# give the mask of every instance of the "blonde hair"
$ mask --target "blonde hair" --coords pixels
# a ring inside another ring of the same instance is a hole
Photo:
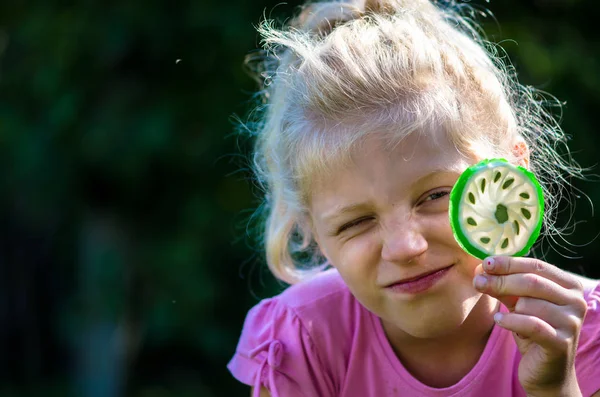
[[[326,1],[305,5],[295,19],[282,28],[276,28],[273,21],[264,20],[257,29],[263,38],[264,52],[247,59],[262,86],[258,94],[259,104],[243,127],[256,138],[253,167],[258,181],[265,194],[263,239],[269,268],[277,278],[291,284],[318,272],[327,266],[314,239],[307,210],[311,184],[333,168],[348,161],[351,149],[376,128],[393,126],[393,133],[386,137],[392,145],[412,132],[442,127],[460,152],[507,157],[513,161],[514,145],[524,140],[530,149],[530,169],[539,176],[546,198],[545,233],[559,233],[554,224],[556,208],[568,176],[581,176],[582,171],[568,154],[565,136],[557,122],[544,108],[545,98],[533,88],[520,85],[512,68],[494,45],[485,41],[469,14],[470,8],[445,0],[444,6],[425,0],[397,0],[357,1]],[[557,153],[558,146],[567,149],[567,156]]]

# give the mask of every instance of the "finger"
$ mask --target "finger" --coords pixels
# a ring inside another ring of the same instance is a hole
[[[547,323],[554,328],[563,330],[568,333],[574,334],[579,332],[586,312],[581,312],[578,307],[556,305],[550,302],[534,298],[522,297],[517,302],[514,309],[514,313],[538,317],[538,318]]]
[[[536,274],[528,273],[521,273],[519,274],[511,274],[498,276],[489,274],[479,275],[474,278],[474,287],[480,291],[499,299],[503,297],[509,296],[528,297],[542,299],[560,305],[567,305],[579,299],[576,292],[564,288],[550,280]]]
[[[480,275],[485,273],[484,267],[483,269],[483,264],[478,264],[480,265],[477,265],[474,271],[474,276]]]
[[[499,256],[486,258],[483,262],[484,271],[489,274],[502,275],[521,273],[531,273],[539,275],[552,281],[565,288],[583,291],[582,283],[574,275],[564,271],[555,266],[534,258]]]
[[[569,342],[557,332],[557,330],[539,318],[534,316],[527,315],[516,313],[503,313],[497,312],[494,318],[497,324],[502,327],[519,335],[519,337],[528,339],[541,346],[550,349],[566,349],[568,346],[564,343]]]
[[[520,297],[514,296],[504,296],[500,298],[498,298],[504,306],[506,306],[509,310],[510,311],[514,310],[514,307],[517,302],[519,298]],[[487,274],[485,272],[482,263],[475,268],[473,285],[474,285],[477,290],[476,281],[477,276],[482,275],[480,276],[486,277]]]

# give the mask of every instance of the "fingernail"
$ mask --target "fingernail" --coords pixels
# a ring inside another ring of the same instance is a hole
[[[486,277],[482,275],[477,275],[474,279],[474,286],[475,288],[480,289],[484,288],[487,284],[488,281]]]
[[[496,312],[494,315],[494,321],[499,324],[503,317],[503,314],[500,312]]]
[[[494,260],[494,258],[490,258],[492,257],[488,258],[484,261],[485,267],[488,270],[493,270],[495,265]]]

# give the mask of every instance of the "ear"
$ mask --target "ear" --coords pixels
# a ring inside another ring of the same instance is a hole
[[[525,141],[522,137],[518,137],[512,148],[513,155],[518,165],[520,165],[529,170],[530,158],[530,152],[528,147]]]

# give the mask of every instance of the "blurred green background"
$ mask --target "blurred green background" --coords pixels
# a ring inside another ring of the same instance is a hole
[[[164,397],[169,396],[246,396],[250,391],[231,377],[225,367],[236,346],[247,309],[284,288],[270,277],[246,224],[259,199],[244,161],[252,142],[236,136],[234,114],[243,117],[250,108],[255,85],[242,66],[243,59],[259,42],[253,27],[264,13],[282,21],[300,2],[230,0],[226,2],[147,0],[95,1],[33,0],[0,2],[0,396]],[[572,137],[571,148],[582,166],[594,166],[600,145],[596,119],[600,105],[600,40],[597,24],[600,3],[589,0],[504,0],[471,4],[489,7],[499,23],[490,18],[483,19],[491,41],[501,41],[524,82],[549,92],[566,102],[561,124]],[[575,200],[575,220],[582,222],[569,238],[578,254],[572,259],[556,253],[547,244],[548,259],[561,267],[598,278],[600,271],[594,259],[600,257],[600,243],[594,240],[600,229],[585,196]],[[600,203],[600,184],[574,181],[596,203]]]

